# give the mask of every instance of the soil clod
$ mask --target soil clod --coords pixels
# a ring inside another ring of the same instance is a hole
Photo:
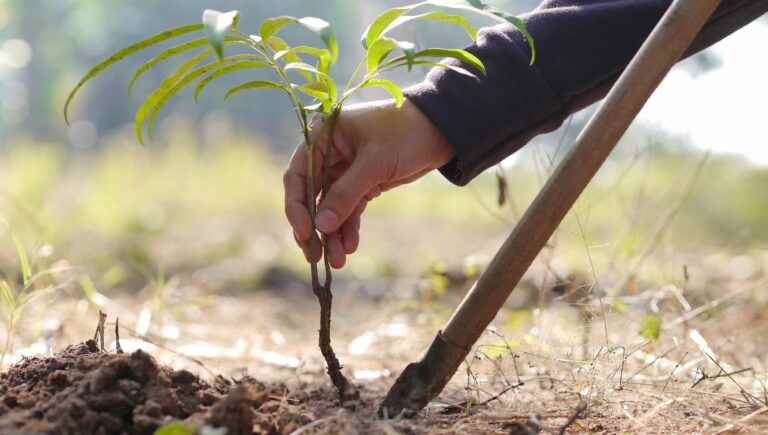
[[[152,356],[140,350],[119,354],[102,352],[95,340],[71,346],[51,357],[33,357],[22,360],[0,376],[0,434],[153,434],[158,428],[176,421],[182,421],[192,427],[225,428],[228,435],[245,435],[255,433],[285,433],[290,429],[305,423],[304,419],[283,418],[282,405],[290,393],[283,385],[266,385],[248,377],[236,382],[221,378],[209,383],[187,370],[175,370],[159,364]],[[273,409],[277,413],[265,414],[266,409]]]

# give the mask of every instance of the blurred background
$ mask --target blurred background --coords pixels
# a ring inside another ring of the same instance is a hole
[[[307,283],[308,271],[283,219],[281,171],[299,136],[289,105],[277,92],[249,95],[224,103],[221,92],[243,79],[243,74],[210,89],[196,105],[188,93],[174,99],[160,116],[156,137],[143,148],[132,135],[133,112],[173,63],[147,74],[129,97],[125,87],[134,70],[156,50],[130,57],[86,86],[74,105],[72,126],[65,125],[61,111],[68,91],[92,64],[134,41],[167,28],[198,21],[203,9],[241,10],[241,28],[255,32],[261,19],[276,15],[317,16],[332,22],[341,45],[342,60],[333,73],[338,78],[347,77],[362,51],[358,38],[373,16],[403,1],[303,0],[262,1],[218,0],[0,0],[0,269],[14,295],[41,295],[5,304],[8,361],[87,338],[101,308],[131,328],[135,346],[158,345],[224,369],[266,367],[323,371],[314,343],[316,305]],[[548,246],[499,319],[499,330],[525,350],[578,356],[603,340],[603,329],[585,326],[568,315],[551,317],[543,307],[560,302],[567,313],[581,312],[566,295],[574,288],[588,288],[586,306],[597,297],[613,327],[604,339],[621,344],[655,337],[653,318],[663,319],[666,308],[647,304],[665,284],[685,289],[692,307],[722,295],[727,290],[763,280],[768,262],[768,151],[764,130],[767,60],[762,54],[768,26],[762,19],[708,51],[686,61],[672,73]],[[341,354],[359,370],[359,379],[387,378],[426,344],[506,236],[586,122],[592,108],[571,118],[560,131],[540,138],[465,188],[455,188],[437,174],[378,199],[366,212],[360,251],[337,276],[336,334]],[[426,23],[420,30],[402,29],[408,40],[449,47],[466,45],[462,32]],[[537,0],[490,2],[517,14],[536,7]],[[402,85],[419,82],[425,70],[396,76]],[[27,286],[22,273],[26,262],[40,280]],[[748,301],[764,303],[765,292],[754,291]],[[307,35],[287,32],[294,42]],[[179,362],[178,353],[166,353],[167,359]],[[386,356],[375,350],[388,342]],[[599,337],[585,343],[584,334]]]

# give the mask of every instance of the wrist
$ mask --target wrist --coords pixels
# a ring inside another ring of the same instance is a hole
[[[401,109],[406,115],[409,121],[408,125],[412,128],[412,131],[418,134],[422,146],[426,147],[434,160],[435,168],[441,167],[453,159],[455,152],[454,148],[447,138],[437,127],[428,116],[421,111],[422,110],[407,98]]]

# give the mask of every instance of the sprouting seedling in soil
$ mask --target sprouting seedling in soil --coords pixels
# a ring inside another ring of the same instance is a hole
[[[429,21],[455,25],[464,30],[473,41],[477,35],[477,30],[465,17],[445,10],[469,11],[513,24],[526,36],[531,49],[531,62],[536,57],[533,40],[520,19],[486,5],[478,0],[430,0],[387,10],[372,21],[362,36],[365,54],[342,89],[331,75],[331,68],[339,59],[339,47],[330,24],[320,18],[279,16],[262,21],[258,34],[249,34],[239,30],[239,13],[234,11],[224,13],[208,10],[204,12],[201,24],[186,25],[157,34],[117,52],[91,69],[77,84],[68,97],[64,109],[65,120],[69,122],[69,108],[75,96],[85,83],[124,58],[150,47],[184,36],[198,37],[165,49],[136,70],[129,84],[129,90],[147,71],[164,62],[185,54],[191,55],[162,81],[156,90],[149,95],[135,114],[135,134],[143,144],[145,130],[151,137],[158,113],[173,96],[194,84],[195,99],[217,79],[236,72],[248,70],[270,71],[274,79],[248,81],[228,90],[224,99],[252,90],[276,90],[285,94],[291,102],[309,155],[313,156],[321,143],[330,151],[336,121],[345,103],[358,91],[368,88],[380,88],[390,94],[399,108],[404,102],[403,90],[396,83],[381,77],[382,73],[403,68],[410,70],[415,66],[422,66],[447,68],[465,75],[485,74],[485,67],[481,60],[468,51],[451,48],[430,48],[418,50],[412,42],[392,38],[388,35],[398,27],[415,21]],[[320,349],[327,363],[329,376],[339,392],[342,402],[354,399],[357,393],[341,372],[341,366],[330,344],[331,290],[332,276],[327,255],[324,255],[324,281],[321,285],[317,264],[311,264],[312,288],[321,305]],[[320,46],[308,45],[292,46],[278,35],[287,26],[300,26],[314,34],[324,43]],[[326,171],[322,171],[320,190],[315,188],[315,176],[307,177],[308,205],[312,223],[315,219],[317,200],[312,193],[318,191],[321,201],[327,189]],[[233,46],[244,47],[248,52],[228,55],[228,48]],[[314,168],[314,159],[309,158],[308,174],[318,174],[320,168]],[[323,125],[324,135],[310,135],[314,125]],[[446,57],[460,61],[461,66],[438,62]],[[323,251],[327,254],[327,242],[322,235]],[[318,117],[319,123],[311,123],[310,116]]]

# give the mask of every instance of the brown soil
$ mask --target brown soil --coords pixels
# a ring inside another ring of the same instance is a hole
[[[259,433],[288,433],[310,422],[308,416],[292,415],[282,405],[293,400],[286,388],[280,385],[267,385],[250,378],[234,381],[219,377],[211,384],[187,370],[175,370],[158,364],[152,356],[140,350],[130,354],[113,354],[101,352],[94,340],[71,346],[52,357],[37,357],[25,359],[0,376],[0,434],[153,434],[159,427],[174,421],[184,421],[192,427],[226,428],[228,435]]]

